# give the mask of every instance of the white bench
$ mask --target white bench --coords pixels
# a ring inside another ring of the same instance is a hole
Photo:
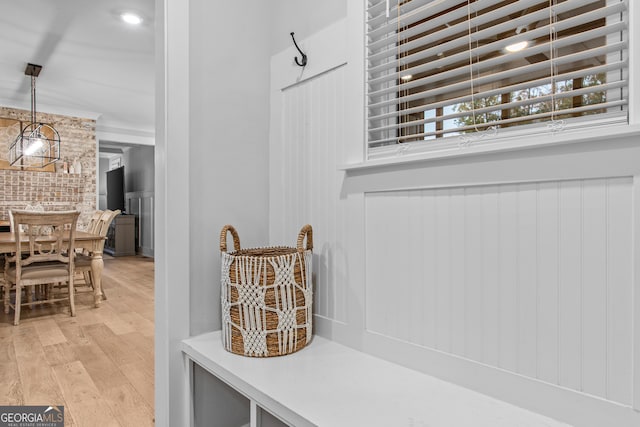
[[[222,348],[220,331],[188,338],[181,343],[181,348],[186,357],[247,398],[250,403],[250,413],[245,415],[252,427],[262,426],[261,416],[263,409],[286,424],[297,427],[309,426],[426,427],[446,426],[465,427],[558,427],[566,424],[467,389],[349,348],[330,340],[317,336],[303,349],[291,355],[268,358],[249,358],[229,353]],[[213,395],[197,399],[217,399]],[[267,425],[274,425],[269,415]]]

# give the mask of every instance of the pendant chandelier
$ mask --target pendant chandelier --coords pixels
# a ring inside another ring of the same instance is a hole
[[[10,165],[16,166],[42,168],[60,159],[60,137],[58,132],[55,128],[48,124],[36,122],[36,88],[35,81],[42,68],[40,65],[28,64],[25,70],[25,75],[31,76],[31,122],[22,128],[20,133],[16,138],[10,148]]]

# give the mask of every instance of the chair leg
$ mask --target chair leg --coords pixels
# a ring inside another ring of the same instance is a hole
[[[19,325],[21,306],[21,301],[22,287],[18,284],[16,284],[15,302],[14,317],[14,325],[17,326]]]
[[[71,275],[69,280],[68,287],[69,296],[70,308],[71,316],[75,318],[75,297],[74,284],[74,280],[73,275]]]
[[[10,292],[11,286],[8,282],[5,282],[4,289],[4,313],[7,314],[9,313],[10,296]]]
[[[32,310],[33,309],[33,305],[31,304],[33,301],[33,290],[31,287],[27,286],[28,287],[24,287],[25,292],[26,302],[30,304],[28,306],[29,310]]]

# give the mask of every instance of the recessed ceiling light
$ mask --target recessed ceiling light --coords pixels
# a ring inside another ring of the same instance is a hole
[[[413,76],[410,74],[405,75],[401,76],[401,80],[406,81],[407,81],[411,80]]]
[[[140,16],[134,13],[128,12],[120,14],[122,20],[127,23],[133,25],[139,25],[144,20]]]
[[[512,53],[520,51],[524,49],[528,46],[528,42],[526,41],[521,41],[523,42],[514,43],[510,45],[506,46],[505,50],[508,52]]]

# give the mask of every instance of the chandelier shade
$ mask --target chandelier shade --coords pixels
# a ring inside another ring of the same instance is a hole
[[[33,64],[28,64],[24,74],[31,76],[31,122],[21,128],[20,134],[16,137],[9,150],[9,161],[12,166],[30,167],[41,168],[53,163],[60,159],[60,136],[57,130],[51,125],[37,122],[36,117],[36,95],[35,80],[43,67]]]
[[[41,168],[55,162],[60,159],[60,137],[58,131],[48,124],[32,122],[23,127],[20,134],[16,138],[10,149],[10,165],[29,167],[34,167]]]

